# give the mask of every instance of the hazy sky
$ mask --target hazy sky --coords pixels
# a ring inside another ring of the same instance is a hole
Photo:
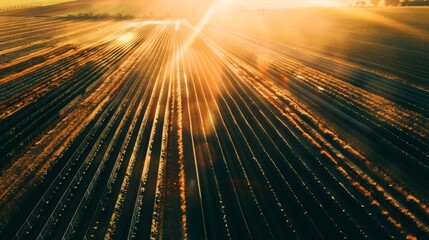
[[[350,0],[267,0],[220,0],[218,1],[229,2],[233,1],[235,4],[252,8],[274,8],[295,7],[322,6],[334,6],[347,5]],[[0,7],[4,8],[5,7],[24,6],[47,5],[65,2],[69,0],[12,0],[14,1],[6,0],[0,0]],[[196,2],[200,2],[203,0],[177,0],[176,3],[190,2],[194,1]],[[136,0],[115,0],[117,1],[130,2],[128,1],[136,2]],[[152,1],[150,0],[139,0],[142,1]],[[159,0],[151,0],[154,1],[161,1]],[[88,0],[86,1],[92,1]],[[106,1],[112,1],[108,0]]]
[[[47,5],[65,2],[68,0],[0,0],[0,7],[5,7],[24,6],[45,5]]]

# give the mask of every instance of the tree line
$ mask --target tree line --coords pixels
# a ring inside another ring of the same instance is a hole
[[[384,0],[384,5],[387,6],[429,6],[429,0]],[[361,0],[363,1],[358,0],[355,4],[357,6],[366,6],[366,1]],[[381,2],[381,0],[370,0],[373,6],[379,6]]]
[[[67,15],[67,18],[86,19],[115,19],[122,20],[131,19],[135,18],[135,16],[130,14],[124,15],[120,13],[113,15],[112,15],[108,13],[102,13],[94,14],[91,12],[89,13],[85,13],[71,14]]]

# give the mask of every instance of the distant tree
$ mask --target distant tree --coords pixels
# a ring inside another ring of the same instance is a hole
[[[400,5],[403,6],[429,6],[429,0],[406,0],[402,1]]]
[[[374,6],[378,6],[380,2],[380,0],[371,0],[371,2]]]
[[[361,6],[365,6],[366,4],[366,2],[365,1],[361,1]]]
[[[400,4],[400,0],[385,0],[385,5],[388,6],[398,6]]]
[[[355,5],[358,6],[360,6],[361,1],[360,3],[360,1],[356,1]]]

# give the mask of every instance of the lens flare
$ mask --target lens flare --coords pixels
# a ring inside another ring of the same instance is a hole
[[[121,43],[127,43],[129,42],[134,38],[134,34],[130,33],[124,33],[126,34],[120,35],[117,39],[117,41]]]

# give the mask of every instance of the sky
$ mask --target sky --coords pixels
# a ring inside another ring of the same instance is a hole
[[[299,7],[324,6],[337,6],[346,5],[351,1],[347,0],[268,0],[217,0],[223,2],[226,4],[231,4],[231,1],[236,5],[240,6],[244,6],[247,8],[262,8],[267,9],[276,8]],[[6,0],[0,0],[0,8],[5,8],[27,6],[31,6],[48,5],[60,3],[65,2],[69,2],[69,0],[12,0],[14,1]],[[177,0],[172,2],[184,4],[195,3],[201,2],[202,0]],[[114,0],[114,1],[119,2],[135,2],[139,0]],[[141,1],[161,1],[159,0],[140,0]],[[172,1],[170,0],[163,0],[166,1]],[[90,1],[92,0],[85,0]]]
[[[0,7],[3,8],[27,6],[31,6],[48,5],[60,3],[68,1],[66,0],[0,0]]]

